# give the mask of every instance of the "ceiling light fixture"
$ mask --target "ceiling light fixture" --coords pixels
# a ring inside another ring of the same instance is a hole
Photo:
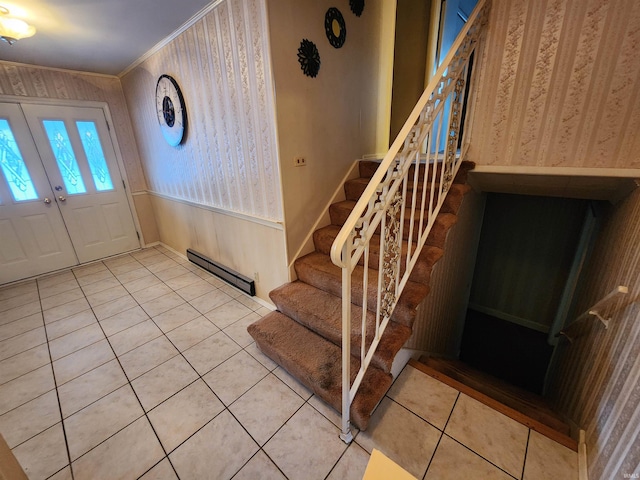
[[[35,27],[28,24],[25,21],[9,16],[9,10],[5,7],[0,6],[0,39],[12,45],[18,40],[30,37],[34,35],[36,31]]]

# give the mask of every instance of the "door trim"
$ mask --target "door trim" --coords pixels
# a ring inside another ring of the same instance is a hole
[[[119,171],[122,178],[125,183],[125,191],[127,200],[133,219],[136,230],[139,236],[139,244],[140,248],[145,245],[144,236],[141,227],[131,189],[120,147],[115,133],[114,124],[110,111],[109,106],[107,102],[55,99],[35,97],[26,97],[0,94],[0,102],[21,104],[25,103],[30,104],[36,104],[54,106],[61,106],[98,108],[102,110],[108,125],[109,137],[113,146]]]

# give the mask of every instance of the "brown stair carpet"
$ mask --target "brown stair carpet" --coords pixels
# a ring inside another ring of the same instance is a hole
[[[281,313],[276,311],[269,314],[248,327],[248,331],[255,339],[261,350],[335,409],[341,412],[341,370],[342,349],[314,332]],[[371,414],[381,399],[380,392],[384,395],[392,383],[392,377],[377,368],[369,368],[351,407],[352,422],[359,428],[366,428]],[[351,381],[353,381],[361,364],[356,358],[351,357]]]
[[[423,356],[419,362],[410,361],[411,365],[429,375],[451,386],[536,431],[567,447],[577,451],[577,443],[571,436],[570,426],[551,408],[543,397],[514,386],[483,372],[474,369],[459,361]]]
[[[346,200],[330,206],[331,224],[314,232],[315,251],[296,260],[294,264],[298,280],[281,286],[269,293],[277,309],[248,327],[249,332],[261,350],[334,408],[341,412],[341,344],[342,340],[341,269],[333,264],[329,256],[332,243],[379,164],[375,162],[362,161],[359,165],[361,178],[345,183]],[[442,210],[436,220],[421,254],[381,340],[351,408],[352,423],[362,431],[367,427],[371,414],[392,383],[390,372],[395,356],[411,335],[417,307],[429,292],[429,281],[432,268],[441,257],[447,233],[457,220],[456,213],[469,187],[465,184],[467,171],[473,167],[473,163],[463,162]],[[353,381],[360,365],[360,347],[363,300],[362,282],[364,268],[362,262],[354,271],[352,278],[352,324],[351,373]],[[375,237],[370,249],[369,287],[366,293],[365,317],[366,327],[366,343],[370,344],[374,335],[380,239]],[[403,246],[403,257],[405,260],[409,246],[407,232]],[[423,185],[419,183],[417,202],[421,200]],[[407,214],[405,221],[406,232],[411,221]],[[428,199],[431,184],[429,180],[426,193]],[[415,242],[411,241],[411,250],[415,252]]]

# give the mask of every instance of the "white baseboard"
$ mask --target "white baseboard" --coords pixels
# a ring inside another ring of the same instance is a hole
[[[402,348],[396,355],[393,362],[391,369],[391,373],[394,379],[399,375],[410,359],[418,359],[424,352],[417,350],[406,348]]]
[[[588,470],[587,455],[586,436],[585,431],[581,429],[579,433],[578,454],[578,476],[579,480],[588,480]]]

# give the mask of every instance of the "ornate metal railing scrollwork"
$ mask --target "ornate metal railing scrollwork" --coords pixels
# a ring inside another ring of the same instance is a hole
[[[491,0],[480,0],[450,51],[430,82],[333,243],[331,253],[332,262],[342,269],[342,439],[347,443],[352,440],[349,417],[350,407],[370,362],[428,236],[467,150],[466,138],[461,138],[465,107],[471,100],[473,77],[471,69],[472,58],[487,24]],[[352,383],[350,370],[351,348],[351,301],[362,302],[362,324],[360,356],[361,366]],[[377,292],[374,285],[369,285],[369,263],[371,255],[371,242],[376,240],[375,235],[379,236]],[[367,335],[366,312],[375,308],[375,336]],[[353,282],[361,282],[362,299],[352,299]],[[359,263],[362,267],[361,278],[353,275]],[[376,302],[368,301],[375,293]]]

